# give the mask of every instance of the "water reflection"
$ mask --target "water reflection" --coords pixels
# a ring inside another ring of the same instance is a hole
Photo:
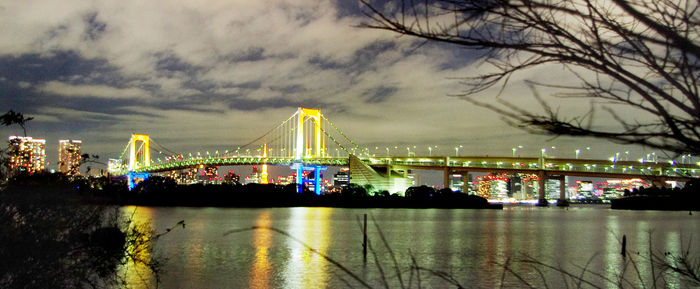
[[[254,231],[253,242],[256,251],[255,255],[255,259],[251,269],[249,283],[251,288],[270,288],[270,277],[272,269],[268,254],[269,249],[272,242],[272,231],[264,229],[259,229]],[[256,226],[261,227],[270,227],[271,223],[270,212],[266,211],[259,214],[256,221]]]
[[[140,235],[131,242],[127,243],[126,254],[133,254],[133,259],[143,261],[135,263],[130,260],[118,269],[118,273],[124,278],[126,288],[144,289],[149,288],[153,288],[155,283],[155,277],[145,264],[151,262],[151,255],[149,235]],[[149,232],[151,229],[151,221],[153,217],[154,210],[152,208],[129,206],[123,208],[122,211],[125,216],[129,216],[130,220],[130,226],[137,229],[141,232]]]
[[[552,208],[512,207],[502,211],[484,210],[451,210],[300,208],[228,209],[176,208],[148,208],[138,207],[134,219],[145,221],[152,219],[153,226],[160,232],[184,219],[188,229],[174,231],[158,241],[155,252],[143,252],[169,258],[162,276],[161,288],[346,288],[349,277],[296,240],[302,242],[342,263],[373,286],[383,287],[372,257],[364,264],[360,253],[362,237],[356,218],[364,213],[376,220],[397,257],[400,267],[406,270],[410,267],[410,253],[416,257],[419,265],[448,272],[468,288],[496,288],[501,284],[504,269],[496,264],[523,253],[555,266],[562,265],[574,272],[581,273],[580,266],[585,266],[590,258],[598,254],[588,268],[604,277],[613,277],[609,273],[621,270],[620,239],[623,233],[627,235],[628,250],[645,252],[648,245],[648,230],[654,229],[654,246],[660,252],[681,253],[685,232],[700,232],[698,217],[666,212],[637,212],[615,211],[594,207],[565,210]],[[385,269],[392,270],[391,260],[379,240],[374,226],[370,222],[368,232]],[[267,226],[282,229],[295,239],[288,238],[270,230],[252,230],[224,236],[230,229],[249,228],[253,226]],[[514,264],[514,268],[528,280],[541,280],[540,276],[531,267]],[[446,283],[427,275],[422,275],[423,288],[446,288]],[[138,274],[132,274],[133,288],[156,288],[155,283],[141,282]],[[562,288],[560,273],[547,272],[546,279],[554,282],[550,288]],[[523,283],[509,275],[504,288],[518,288]],[[396,273],[389,273],[391,288],[398,287]],[[594,282],[605,289],[606,282]],[[408,278],[408,271],[403,271],[405,283]],[[598,279],[590,274],[586,274],[586,279]],[[124,210],[130,215],[133,207]],[[128,267],[128,272],[135,273],[135,269]]]
[[[287,245],[290,251],[290,256],[287,262],[284,275],[286,281],[285,288],[325,288],[332,269],[324,259],[299,243],[289,239]],[[288,226],[286,230],[291,235],[313,248],[319,252],[325,254],[330,243],[331,235],[330,221],[333,209],[329,208],[291,208],[290,216]]]

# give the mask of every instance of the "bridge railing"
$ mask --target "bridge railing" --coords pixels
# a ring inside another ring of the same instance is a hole
[[[700,166],[689,164],[661,163],[640,163],[628,161],[621,161],[615,162],[603,160],[555,159],[523,158],[489,157],[385,157],[376,158],[363,158],[369,165],[387,165],[400,166],[423,167],[429,168],[434,167],[468,168],[483,169],[508,170],[557,171],[591,173],[618,174],[662,176],[697,177],[700,170]]]

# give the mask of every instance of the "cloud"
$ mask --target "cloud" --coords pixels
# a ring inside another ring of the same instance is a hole
[[[150,92],[137,88],[117,88],[104,85],[73,85],[57,81],[51,81],[41,85],[36,89],[44,93],[47,93],[70,97],[89,97],[119,99],[146,98],[150,96]]]
[[[108,155],[120,153],[130,134],[138,132],[150,133],[159,142],[177,151],[211,150],[241,144],[252,140],[289,117],[299,106],[319,108],[342,130],[358,143],[374,146],[400,144],[420,146],[458,144],[475,153],[509,153],[514,144],[524,144],[535,152],[542,143],[567,142],[534,136],[506,125],[495,114],[448,95],[461,92],[464,88],[457,78],[488,71],[487,65],[478,66],[479,53],[447,45],[426,43],[384,31],[356,28],[367,19],[359,13],[358,4],[352,1],[282,0],[210,0],[202,1],[170,0],[78,1],[27,0],[23,1],[4,1],[0,6],[0,89],[2,106],[37,115],[33,132],[56,138],[82,138],[91,152]],[[548,68],[515,75],[501,97],[520,106],[537,108],[523,80],[568,80],[560,71]],[[474,96],[487,101],[498,94],[498,88]],[[578,104],[561,101],[556,104],[570,107]],[[550,98],[550,90],[541,93]]]

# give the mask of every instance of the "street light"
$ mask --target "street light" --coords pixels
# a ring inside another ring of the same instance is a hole
[[[579,156],[581,151],[580,149],[576,149],[575,152],[575,159],[579,159]]]
[[[457,158],[459,155],[459,148],[463,147],[461,144],[460,146],[456,147],[458,146],[455,147],[455,151]]]
[[[428,146],[429,154],[429,156],[432,156],[432,147],[430,146]]]

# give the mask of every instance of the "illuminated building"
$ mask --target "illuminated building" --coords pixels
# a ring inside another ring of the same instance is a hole
[[[32,173],[45,170],[45,139],[34,139],[30,137],[10,136],[8,146],[9,166],[11,172],[23,172]]]
[[[480,177],[477,177],[478,187],[477,195],[478,195],[488,199],[504,199],[508,197],[508,178],[503,174],[501,175],[488,175]]]
[[[120,159],[113,159],[109,158],[108,161],[107,166],[109,173],[114,174],[119,174],[122,172],[126,171],[126,166],[122,160]]]
[[[234,171],[229,170],[227,174],[225,174],[223,178],[223,182],[227,184],[239,184],[240,180],[240,175],[236,175]]]
[[[261,183],[261,176],[259,171],[257,167],[255,166],[253,166],[251,174],[245,177],[245,184],[256,183]]]
[[[208,184],[219,184],[222,179],[219,178],[218,173],[218,167],[214,166],[206,166],[202,168],[203,170],[201,174],[203,182],[203,183]]]
[[[179,170],[174,170],[169,172],[164,175],[174,180],[179,184],[192,184],[197,183],[197,173],[198,169],[196,168],[189,168],[191,169]]]
[[[282,186],[291,184],[296,183],[296,174],[292,174],[286,177],[284,176],[278,176],[278,181],[275,183]]]
[[[62,173],[66,175],[71,176],[77,175],[80,173],[81,153],[81,148],[82,142],[79,140],[59,140],[58,154],[58,172]]]
[[[339,172],[333,175],[333,185],[337,187],[345,187],[350,183],[350,179],[349,168],[342,168]]]

